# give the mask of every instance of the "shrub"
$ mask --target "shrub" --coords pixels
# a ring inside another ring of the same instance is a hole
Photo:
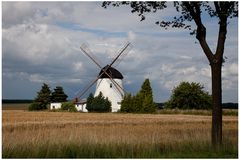
[[[86,108],[88,111],[89,112],[111,112],[111,102],[107,99],[109,98],[105,98],[102,94],[102,93],[101,91],[97,97],[93,97],[93,94],[90,94],[87,100],[87,104]]]
[[[39,102],[33,102],[28,108],[29,111],[39,110],[43,110],[43,107],[45,110],[45,104],[43,104]]]
[[[77,110],[75,106],[72,102],[63,102],[61,108],[61,110],[66,110],[72,112],[77,112]]]

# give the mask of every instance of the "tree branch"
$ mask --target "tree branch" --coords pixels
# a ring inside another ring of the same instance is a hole
[[[216,11],[219,16],[220,13],[220,7],[218,3],[218,2],[215,1],[214,4]]]
[[[222,2],[218,2],[221,3],[223,4],[220,4],[221,8],[221,10],[218,3],[217,5],[217,2],[214,2],[216,10],[218,14],[219,20],[220,20],[219,23],[219,31],[217,47],[216,52],[215,54],[218,61],[221,60],[222,60],[222,58],[224,51],[224,46],[226,38],[227,30],[227,12],[230,6],[229,6],[226,1],[226,3]]]
[[[211,64],[213,62],[214,58],[213,54],[206,41],[206,29],[204,25],[202,24],[201,17],[201,13],[199,4],[196,2],[187,2],[183,2],[183,6],[184,4],[185,6],[190,13],[190,14],[193,18],[197,26],[197,33],[196,37],[199,41],[202,48],[210,63]],[[192,7],[191,3],[194,5]],[[195,7],[195,12],[194,10]]]

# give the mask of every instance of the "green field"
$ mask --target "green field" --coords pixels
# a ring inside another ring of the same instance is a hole
[[[31,103],[9,103],[5,104],[2,104],[2,109],[5,110],[28,110],[28,108],[30,104]]]

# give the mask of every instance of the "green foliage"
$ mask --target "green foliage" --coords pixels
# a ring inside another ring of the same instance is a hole
[[[168,108],[190,109],[209,109],[211,106],[212,102],[211,97],[208,93],[203,90],[204,87],[198,83],[191,82],[193,83],[185,82],[181,82],[177,87],[173,89],[171,97],[169,101],[167,102],[165,107]]]
[[[121,105],[121,112],[134,113],[152,113],[156,112],[156,106],[153,101],[153,97],[152,90],[149,79],[146,79],[143,84],[142,83],[141,90],[135,95],[137,96],[131,96],[131,94],[126,95],[123,99]]]
[[[143,96],[143,97],[148,96],[148,95],[152,97],[153,95],[152,94],[152,90],[149,79],[145,79],[144,83],[142,84],[140,92]]]
[[[87,99],[87,104],[86,108],[88,111],[89,112],[111,112],[111,102],[107,99],[109,98],[105,98],[102,94],[102,93],[101,91],[97,97],[93,97],[93,93],[92,95],[91,93]]]
[[[43,108],[45,108],[44,104],[43,104],[39,102],[33,102],[28,108],[29,111],[39,110],[43,110]]]
[[[37,91],[37,96],[34,100],[32,104],[29,106],[28,110],[32,111],[33,110],[43,110],[47,109],[49,104],[52,102],[66,102],[68,97],[64,92],[62,87],[61,86],[57,86],[54,90],[54,92],[52,93],[48,85],[44,83],[40,91],[38,93]]]
[[[133,105],[132,97],[131,94],[126,94],[128,95],[125,95],[121,103],[121,107],[120,111],[122,112],[126,112],[124,113],[128,112],[132,112],[132,108],[131,108]]]
[[[138,113],[142,112],[141,109],[142,111],[143,105],[143,100],[144,96],[141,92],[140,90],[140,92],[136,94],[137,95],[133,97],[133,111],[132,112]]]
[[[61,110],[66,110],[72,112],[77,112],[77,110],[74,104],[75,103],[69,102],[63,102],[61,108]]]
[[[64,92],[62,87],[60,86],[56,86],[56,87],[53,92],[51,97],[51,101],[54,102],[66,102],[67,101],[67,97],[68,97]]]
[[[156,21],[155,24],[166,29],[169,28],[179,28],[186,29],[191,31],[190,34],[195,34],[196,30],[192,30],[191,24],[190,26],[188,22],[194,21],[195,19],[198,26],[199,24],[197,20],[202,19],[202,14],[198,14],[201,13],[206,12],[203,14],[208,14],[211,17],[216,17],[220,19],[224,16],[225,16],[230,19],[236,17],[238,17],[238,3],[237,1],[227,2],[222,1],[213,4],[213,2],[210,3],[206,1],[196,2],[190,2],[182,1],[180,2],[174,1],[171,7],[175,8],[176,12],[176,15],[169,17],[167,21],[165,20]],[[124,5],[130,6],[130,9],[132,13],[136,13],[140,18],[141,21],[145,20],[147,16],[146,15],[150,13],[155,13],[158,11],[165,10],[170,7],[170,3],[166,1],[145,1],[147,2],[141,1],[105,1],[101,4],[103,8],[108,8],[108,6],[118,7],[121,6],[126,6]]]
[[[93,110],[92,105],[92,103],[94,99],[94,95],[91,93],[90,93],[87,99],[87,101],[86,108],[89,112]]]
[[[237,146],[230,143],[227,143],[221,147],[218,151],[214,150],[209,143],[192,143],[188,142],[182,143],[177,143],[175,146],[158,143],[149,146],[144,144],[118,143],[114,142],[108,143],[101,143],[97,144],[89,143],[79,143],[71,141],[66,141],[69,143],[46,143],[46,142],[35,144],[32,143],[28,145],[24,144],[17,144],[10,146],[3,146],[2,157],[5,158],[15,158],[19,159],[34,158],[40,159],[41,158],[47,158],[51,159],[56,158],[60,159],[64,158],[68,159],[73,158],[99,158],[122,158],[120,159],[129,158],[143,158],[147,159],[154,158],[176,158],[191,158],[189,159],[198,158],[214,158],[212,159],[221,158],[221,159],[225,158],[238,159],[238,151]],[[227,136],[227,140],[229,139]]]
[[[32,103],[29,107],[29,110],[42,110],[47,109],[47,105],[50,103],[51,99],[51,90],[50,90],[48,85],[44,83],[40,91],[38,93],[37,91],[37,96],[34,101],[33,104]]]
[[[146,95],[143,101],[143,105],[142,112],[145,113],[152,113],[156,111],[156,106],[153,101],[153,99],[150,95]]]

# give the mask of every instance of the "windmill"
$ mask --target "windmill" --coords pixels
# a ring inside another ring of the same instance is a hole
[[[102,92],[103,96],[108,98],[111,102],[112,106],[112,112],[115,112],[119,110],[121,106],[121,102],[126,92],[123,88],[123,82],[122,84],[123,77],[121,73],[116,69],[113,66],[113,64],[121,61],[122,59],[118,58],[121,56],[122,58],[132,47],[131,43],[127,42],[123,47],[118,53],[116,57],[113,59],[111,63],[103,67],[97,60],[94,56],[91,51],[86,44],[82,44],[80,48],[83,53],[88,57],[101,69],[97,77],[86,86],[83,90],[77,97],[81,99],[81,98],[97,81],[96,90],[94,96],[96,96],[101,92]]]

